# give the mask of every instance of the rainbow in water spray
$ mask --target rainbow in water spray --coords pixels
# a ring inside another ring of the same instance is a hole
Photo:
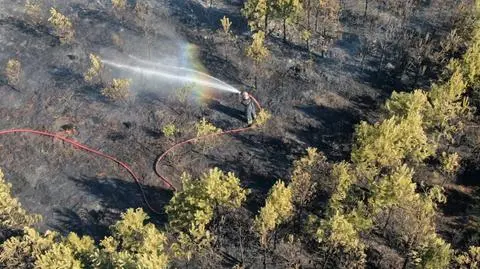
[[[148,61],[129,54],[130,59],[134,60],[134,64],[121,63],[109,60],[102,60],[103,63],[112,67],[120,69],[125,71],[137,73],[152,79],[158,79],[170,81],[181,82],[187,84],[194,83],[196,94],[202,98],[209,98],[214,94],[214,90],[235,93],[239,93],[239,90],[225,82],[202,71],[204,70],[203,66],[199,64],[192,45],[187,44],[182,50],[183,52],[180,58],[180,64],[183,66],[177,66],[158,62]],[[194,68],[183,67],[185,66],[191,66]]]

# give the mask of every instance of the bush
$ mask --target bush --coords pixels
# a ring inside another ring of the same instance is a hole
[[[20,61],[16,59],[9,59],[6,65],[5,70],[5,74],[7,78],[8,83],[12,86],[16,86],[19,82],[21,78],[22,68]]]
[[[229,209],[239,208],[246,199],[249,190],[243,189],[240,185],[240,180],[232,173],[225,173],[218,168],[214,168],[205,173],[197,180],[192,179],[190,175],[186,174],[182,174],[182,180],[183,190],[175,193],[166,208],[169,220],[168,228],[176,234],[177,240],[172,246],[173,251],[175,256],[190,260],[193,254],[198,253],[209,247],[214,238],[208,229],[208,225],[213,219],[218,207]]]
[[[460,167],[460,163],[461,159],[457,152],[449,154],[445,152],[442,152],[440,159],[441,165],[442,165],[442,169],[445,173],[450,174],[455,174],[458,170]]]
[[[61,236],[57,233],[48,231],[43,235],[30,228],[25,228],[22,237],[13,237],[4,242],[0,248],[0,268],[38,268],[42,269],[61,268],[142,268],[149,269],[166,268],[168,263],[168,257],[165,253],[166,236],[151,223],[144,223],[149,219],[142,209],[129,209],[121,215],[121,219],[110,228],[113,235],[104,238],[97,247],[92,238],[87,236],[81,237],[71,232],[66,238]]]
[[[292,193],[292,189],[286,186],[283,181],[279,180],[275,184],[270,190],[268,197],[267,197],[265,206],[261,208],[259,214],[255,217],[254,224],[255,231],[259,234],[260,239],[260,243],[263,247],[267,247],[268,243],[269,234],[277,228],[281,224],[285,222],[291,218],[294,212]]]
[[[356,128],[355,141],[351,156],[353,162],[358,165],[363,174],[372,176],[379,172],[382,168],[391,168],[400,166],[403,162],[407,161],[415,163],[419,163],[435,153],[437,145],[429,140],[426,133],[423,128],[423,117],[418,113],[411,113],[403,118],[398,118],[394,116],[381,122],[373,125],[363,122]]]
[[[27,213],[25,209],[23,209],[19,201],[11,196],[11,185],[4,180],[2,171],[0,169],[0,233],[4,230],[21,229],[25,226],[29,226],[39,221],[42,218],[38,215],[31,215]]]
[[[93,82],[96,78],[101,79],[101,73],[103,69],[103,64],[100,57],[94,54],[90,54],[89,56],[90,60],[90,66],[88,70],[84,73],[84,77],[85,81],[89,82]]]
[[[117,48],[118,50],[123,51],[125,43],[125,42],[120,35],[121,34],[113,33],[112,32],[111,38],[113,43]]]
[[[104,88],[101,92],[103,96],[104,96],[112,100],[126,100],[129,95],[129,89],[131,81],[128,79],[113,79],[113,80],[109,86]]]
[[[265,39],[265,33],[262,31],[260,31],[254,34],[253,35],[253,39],[251,45],[247,48],[246,52],[247,56],[251,58],[257,64],[258,64],[262,61],[269,55],[269,50],[265,47],[264,43]]]
[[[175,90],[175,98],[181,103],[185,105],[187,101],[189,95],[191,95],[193,90],[195,86],[195,83],[190,83],[188,84],[187,84],[182,87]]]
[[[464,252],[459,255],[455,257],[456,268],[466,269],[470,269],[479,268],[480,266],[480,246],[470,246],[468,252]]]
[[[166,137],[171,138],[169,137],[174,137],[178,130],[174,123],[170,123],[165,125],[162,128],[162,132],[164,135]]]
[[[143,29],[146,30],[148,17],[151,13],[152,7],[145,1],[136,1],[135,7],[134,8],[135,16],[135,20],[138,26],[139,26]]]
[[[112,6],[113,4],[114,9],[118,10],[122,10],[122,11],[126,9],[126,0],[111,0]]]
[[[195,125],[197,131],[196,136],[199,137],[200,137],[217,133],[221,132],[222,130],[206,120],[205,118],[201,118],[203,119],[201,120],[197,123]]]
[[[21,237],[13,237],[2,243],[0,251],[0,268],[38,268],[35,264],[39,256],[40,256],[50,249],[59,241],[59,235],[54,232],[47,231],[44,235],[40,235],[38,232],[31,228],[25,228]]]
[[[112,232],[112,236],[106,237],[102,240],[100,244],[102,248],[100,254],[94,259],[101,262],[99,268],[140,268],[157,269],[166,268],[168,263],[168,257],[165,253],[166,236],[156,228],[154,224],[150,223],[144,224],[150,217],[140,208],[134,209],[130,208],[124,213],[122,213],[122,219],[111,227]]]
[[[27,0],[24,7],[25,13],[28,18],[35,24],[37,24],[41,22],[42,18],[42,13],[41,15],[42,9],[41,4],[37,1],[35,1]]]
[[[258,126],[262,126],[266,124],[267,122],[271,117],[272,116],[271,113],[266,110],[262,108],[259,112],[256,118],[255,125]]]
[[[47,21],[51,23],[55,30],[56,34],[59,38],[61,43],[63,44],[67,44],[71,43],[74,39],[75,33],[75,31],[71,22],[70,19],[62,14],[56,9],[52,7],[50,10],[51,17]]]

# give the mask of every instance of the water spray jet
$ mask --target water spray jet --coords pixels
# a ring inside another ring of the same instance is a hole
[[[224,91],[232,93],[240,93],[240,91],[228,84],[220,80],[209,75],[192,69],[181,67],[173,66],[169,66],[163,65],[165,68],[161,70],[125,64],[123,64],[108,60],[101,60],[104,64],[120,69],[126,70],[137,73],[171,80],[185,82],[192,82],[199,85],[210,87],[215,89]],[[182,75],[168,70],[163,70],[167,68],[178,70],[182,70],[187,71],[187,74]],[[193,73],[201,77],[193,77],[188,75],[188,73]]]

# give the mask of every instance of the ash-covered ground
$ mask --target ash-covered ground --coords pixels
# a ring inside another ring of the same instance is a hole
[[[14,88],[7,85],[5,76],[0,79],[0,129],[26,128],[59,132],[74,127],[73,139],[127,162],[142,177],[150,202],[160,210],[172,196],[155,174],[153,168],[156,157],[173,144],[195,135],[193,125],[203,117],[225,130],[245,125],[239,99],[235,94],[218,92],[211,99],[200,102],[195,96],[184,102],[179,101],[174,90],[159,83],[158,90],[150,85],[148,90],[132,88],[132,95],[126,102],[112,102],[101,96],[101,85],[92,86],[84,81],[83,75],[89,64],[88,54],[135,56],[153,60],[161,59],[169,47],[174,51],[177,44],[192,44],[198,47],[198,60],[210,74],[238,87],[253,85],[253,66],[245,56],[244,48],[249,40],[245,21],[240,15],[240,3],[221,4],[210,9],[196,1],[157,1],[147,22],[150,30],[145,31],[126,16],[122,18],[112,12],[110,1],[55,1],[55,6],[72,20],[76,33],[75,42],[70,45],[61,44],[46,21],[48,8],[44,10],[43,23],[36,25],[30,24],[25,16],[22,2],[11,0],[2,0],[0,6],[0,65],[4,66],[9,58],[17,58],[22,62],[23,72],[20,84]],[[197,175],[214,166],[237,173],[243,185],[252,189],[249,205],[253,211],[275,180],[288,178],[292,162],[310,146],[318,147],[331,160],[340,160],[349,155],[354,125],[361,120],[376,117],[372,112],[388,93],[370,86],[370,78],[365,71],[360,70],[355,52],[359,44],[354,34],[345,33],[331,50],[332,54],[326,58],[314,57],[310,65],[305,65],[307,53],[273,38],[267,42],[272,54],[258,80],[258,87],[253,94],[274,116],[266,128],[223,137],[212,148],[205,150],[198,145],[188,145],[178,150],[161,165],[162,172],[179,188],[179,176],[184,171]],[[13,185],[13,193],[29,211],[44,216],[39,228],[76,232],[100,237],[127,207],[145,207],[138,187],[124,170],[109,161],[87,154],[59,141],[27,134],[0,136],[0,167]],[[237,40],[230,45],[228,59],[224,57],[223,44],[218,34],[219,20],[224,15],[231,17]],[[160,130],[163,125],[173,122],[180,128],[180,134],[174,139],[165,138]],[[112,41],[112,34],[119,35],[124,42],[120,47]],[[165,218],[151,214],[155,221],[162,222]],[[47,8],[54,4],[47,1]]]

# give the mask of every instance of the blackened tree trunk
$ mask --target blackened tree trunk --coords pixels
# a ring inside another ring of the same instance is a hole
[[[365,4],[364,15],[364,21],[366,21],[367,15],[368,6],[369,0],[365,0]]]

